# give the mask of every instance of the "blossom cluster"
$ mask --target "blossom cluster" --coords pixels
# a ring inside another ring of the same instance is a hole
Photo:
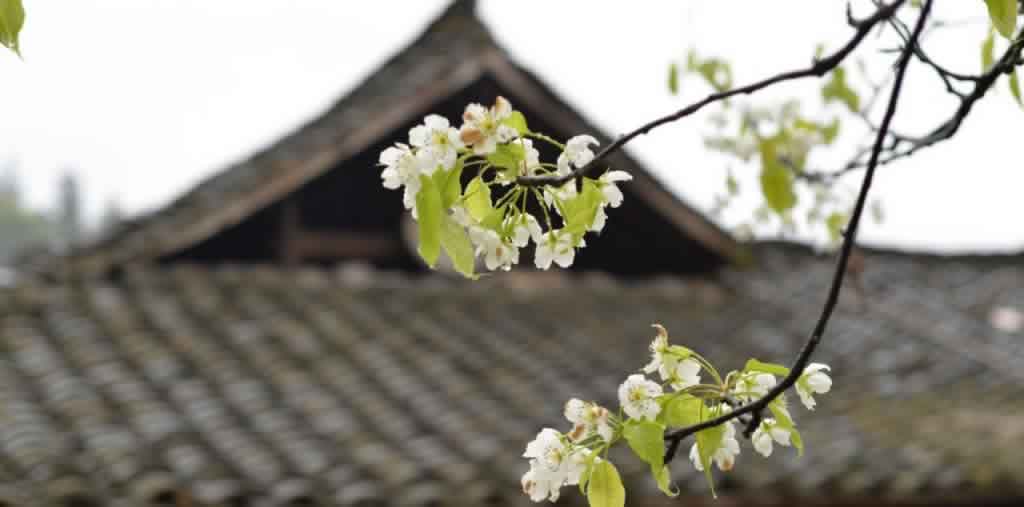
[[[566,177],[589,164],[596,157],[592,149],[600,144],[592,135],[580,135],[570,138],[563,144],[544,134],[529,130],[524,116],[500,95],[490,107],[474,103],[465,108],[461,124],[457,129],[447,118],[434,114],[426,116],[423,123],[410,129],[408,144],[398,143],[384,150],[379,157],[383,187],[390,189],[404,189],[403,203],[418,223],[421,256],[433,267],[443,248],[457,270],[474,279],[477,259],[481,260],[488,270],[508,269],[519,263],[521,250],[533,242],[535,246],[533,260],[538,269],[548,269],[553,264],[568,268],[574,261],[576,250],[586,245],[584,235],[588,232],[601,232],[607,220],[606,208],[620,207],[624,196],[616,184],[632,179],[627,172],[608,170],[596,179],[582,176],[558,185],[521,185],[518,178],[536,176]],[[555,162],[544,162],[534,141],[542,141],[555,147],[559,153]]]
[[[691,349],[670,343],[666,329],[656,324],[657,333],[650,346],[651,360],[639,373],[630,374],[618,387],[619,410],[614,412],[596,403],[573,398],[566,403],[563,414],[572,427],[565,433],[546,427],[527,446],[523,456],[529,460],[529,468],[522,478],[523,491],[535,502],[558,500],[562,486],[579,485],[592,505],[623,505],[625,493],[616,469],[607,457],[608,449],[623,440],[639,458],[649,464],[660,489],[670,496],[677,494],[671,484],[668,466],[664,461],[665,432],[672,428],[685,428],[723,415],[762,398],[778,385],[779,378],[789,376],[790,370],[784,366],[751,359],[742,370],[732,371],[723,377],[706,359]],[[695,469],[705,473],[710,483],[712,464],[724,473],[732,470],[741,451],[734,419],[698,432],[688,455]],[[754,451],[766,457],[771,456],[775,444],[795,448],[802,454],[803,443],[783,393],[771,401],[750,439]],[[814,396],[829,392],[832,384],[828,365],[811,362],[793,385],[800,400],[809,411],[817,406]]]

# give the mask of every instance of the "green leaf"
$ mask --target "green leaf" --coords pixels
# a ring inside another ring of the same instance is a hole
[[[494,209],[479,222],[482,227],[497,231],[500,231],[507,206],[507,204]]]
[[[851,112],[857,113],[859,110],[859,97],[853,89],[848,86],[846,82],[845,69],[841,67],[837,67],[831,74],[831,79],[822,87],[822,96],[825,102],[839,101],[847,106]]]
[[[625,507],[625,491],[619,474],[616,468],[607,459],[594,464],[587,487],[587,497],[590,507]]]
[[[519,163],[525,159],[525,150],[522,145],[515,143],[498,145],[495,151],[487,156],[487,161],[491,164],[497,167],[513,170],[518,169]]]
[[[1012,40],[1015,31],[1018,12],[1018,0],[985,0],[991,21],[996,30],[1007,39]]]
[[[475,260],[474,250],[466,229],[454,221],[451,217],[446,215],[442,219],[442,226],[440,232],[440,243],[450,258],[455,269],[466,277],[472,279],[477,279],[478,275],[474,274]]]
[[[845,213],[833,212],[826,218],[826,226],[828,230],[831,242],[838,242],[842,236],[842,231],[846,224],[848,219],[847,215]]]
[[[503,124],[516,130],[520,136],[524,136],[530,133],[525,117],[519,110],[513,110],[511,114],[501,122]]]
[[[421,188],[416,197],[416,202],[419,230],[419,242],[418,251],[422,257],[431,268],[435,267],[440,251],[440,237],[444,211],[442,207],[442,197],[432,178],[421,174]]]
[[[623,435],[630,447],[642,460],[651,465],[660,467],[663,463],[665,449],[664,444],[664,425],[651,421],[644,420],[640,421],[631,420],[623,427]]]
[[[24,24],[25,14],[21,0],[0,0],[0,44],[10,49],[20,56],[19,39],[20,32]]]
[[[796,205],[797,197],[793,189],[793,177],[790,171],[779,162],[774,142],[766,140],[762,142],[760,147],[762,163],[762,171],[760,175],[761,190],[768,206],[777,213],[782,214]]]
[[[1016,68],[1010,74],[1008,78],[1009,80],[1009,85],[1011,93],[1017,102],[1020,106],[1024,107],[1024,99],[1022,99],[1022,95],[1021,88]]]
[[[450,170],[439,169],[434,172],[433,177],[436,189],[441,189],[442,203],[442,209],[448,209],[458,200],[461,195],[462,190],[461,185],[461,175],[463,168],[463,160],[459,159],[454,167]]]
[[[695,436],[699,456],[707,481],[714,497],[718,497],[715,493],[714,485],[711,468],[713,457],[721,445],[722,438],[724,433],[724,427],[720,425],[705,430],[699,431]]]
[[[701,412],[704,408],[703,401],[689,394],[682,394],[671,398],[666,405],[664,410],[665,416],[665,422],[667,426],[680,428],[687,427],[699,423],[701,418]]]
[[[981,50],[982,71],[985,72],[991,67],[994,62],[994,33],[989,30],[989,34],[982,45]]]
[[[472,218],[478,221],[482,221],[493,211],[493,207],[490,188],[479,175],[468,183],[465,193],[465,207]]]
[[[745,371],[750,371],[767,373],[783,377],[789,374],[790,369],[780,364],[762,362],[755,359],[749,359],[745,366]]]
[[[668,465],[655,465],[651,464],[651,470],[652,474],[660,490],[670,497],[675,497],[679,495],[679,490],[671,485],[671,475]]]
[[[572,234],[577,240],[585,234],[591,227],[604,198],[599,186],[595,180],[588,178],[583,178],[583,188],[574,198],[563,201],[563,209],[565,225],[564,230]]]
[[[679,90],[679,71],[677,63],[672,63],[669,68],[668,82],[668,86],[669,90],[672,95],[677,95]]]

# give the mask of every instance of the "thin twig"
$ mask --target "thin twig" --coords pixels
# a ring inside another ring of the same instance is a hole
[[[821,315],[787,375],[775,386],[764,395],[756,400],[715,418],[667,433],[665,438],[668,445],[665,458],[666,463],[672,459],[677,451],[681,440],[702,430],[717,426],[749,413],[752,418],[744,433],[748,436],[754,431],[753,425],[760,420],[760,416],[770,403],[779,397],[788,389],[794,386],[804,371],[821,340],[831,316],[838,301],[850,256],[854,246],[858,228],[873,178],[901,93],[906,70],[913,53],[913,49],[924,27],[932,6],[932,0],[926,0],[913,32],[899,59],[890,99],[879,129],[860,191],[847,228],[831,284]]]
[[[663,125],[674,122],[695,113],[707,105],[738,95],[749,94],[782,82],[808,77],[821,77],[842,63],[849,54],[853,52],[876,25],[892,16],[906,0],[896,0],[880,8],[871,16],[862,20],[854,20],[850,23],[856,30],[855,35],[841,48],[825,58],[815,61],[809,68],[781,73],[746,86],[711,94],[705,98],[671,114],[654,120],[629,133],[623,135],[598,152],[590,162],[564,175],[551,174],[543,175],[521,176],[517,178],[517,183],[524,186],[559,185],[584,175],[596,168],[603,159],[633,139]]]

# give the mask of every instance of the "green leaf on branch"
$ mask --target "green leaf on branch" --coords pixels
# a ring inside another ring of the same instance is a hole
[[[769,208],[781,215],[796,205],[797,197],[793,188],[793,177],[790,171],[780,163],[774,141],[765,139],[760,146],[762,168],[760,179],[762,193]]]
[[[623,435],[631,449],[645,462],[655,467],[660,467],[663,463],[665,449],[664,444],[664,425],[651,421],[644,420],[640,421],[631,420],[623,427]]]
[[[831,73],[831,79],[822,87],[822,98],[827,103],[838,101],[846,105],[851,112],[858,113],[860,104],[859,97],[855,91],[847,85],[844,67],[838,67]]]
[[[789,416],[786,410],[783,408],[784,404],[783,398],[778,398],[767,406],[772,414],[778,426],[787,430],[790,432],[790,441],[797,450],[799,455],[802,456],[804,448],[802,439],[798,430],[796,429],[795,424]]]
[[[608,460],[603,460],[594,464],[587,486],[587,497],[590,507],[625,507],[625,491],[619,474],[616,468]]]
[[[1018,0],[985,0],[993,27],[1002,35],[1007,39],[1012,40],[1016,28],[1016,24],[1018,13]]]
[[[467,278],[477,279],[478,275],[474,274],[475,261],[474,250],[466,229],[454,221],[450,216],[444,215],[442,219],[442,225],[440,231],[440,242],[456,270]]]
[[[502,124],[512,128],[518,132],[520,136],[524,136],[530,133],[525,117],[520,111],[513,110],[510,115],[502,121]]]
[[[670,470],[668,465],[658,465],[656,466],[652,464],[651,467],[652,474],[660,490],[668,496],[671,497],[675,497],[679,495],[679,490],[672,487]]]
[[[604,198],[599,186],[595,180],[588,178],[583,178],[582,190],[573,198],[562,202],[562,208],[564,215],[565,225],[564,230],[573,235],[576,240],[583,236],[592,226],[598,210],[602,203]]]
[[[487,156],[487,161],[494,166],[506,169],[514,170],[518,169],[519,165],[525,158],[525,149],[518,143],[513,143],[498,145],[495,151]]]
[[[463,168],[463,162],[460,158],[454,167],[450,170],[437,169],[432,176],[434,180],[435,186],[441,193],[442,201],[442,209],[448,209],[458,200],[461,195],[462,190],[461,183],[461,175]]]
[[[22,28],[24,24],[25,14],[21,0],[0,0],[0,44],[8,48],[20,57],[19,36]]]
[[[981,49],[982,72],[986,71],[994,64],[994,32],[989,31],[989,34],[983,43]]]
[[[679,71],[677,63],[672,63],[669,68],[668,82],[668,86],[669,90],[672,95],[677,95],[679,90]]]
[[[465,206],[471,217],[477,221],[482,221],[493,211],[493,207],[490,188],[479,175],[468,183],[465,193]]]
[[[784,377],[789,374],[789,368],[778,364],[762,362],[756,359],[750,359],[746,364],[744,370],[750,372],[761,372]]]
[[[416,197],[416,206],[419,235],[419,241],[418,252],[424,260],[431,268],[435,267],[440,253],[440,240],[442,221],[444,214],[441,195],[432,178],[421,174],[421,188]]]
[[[1009,82],[1009,86],[1011,93],[1017,102],[1020,106],[1024,107],[1024,100],[1022,97],[1021,87],[1016,69],[1014,69],[1008,77]]]
[[[721,92],[732,88],[732,73],[730,65],[724,60],[716,58],[710,58],[702,61],[697,56],[695,51],[691,50],[688,55],[687,62],[687,70],[691,72],[695,72],[703,77],[716,91]]]
[[[695,436],[700,461],[713,496],[717,497],[715,491],[711,468],[713,457],[720,447],[724,433],[724,427],[721,425],[700,431]]]
[[[702,400],[688,394],[682,394],[671,398],[666,404],[664,411],[665,415],[665,422],[667,426],[680,428],[687,427],[699,423],[701,418],[701,412],[704,408],[704,404]]]
[[[848,220],[846,213],[834,212],[826,218],[826,226],[829,233],[830,241],[837,242],[842,238],[842,231]]]

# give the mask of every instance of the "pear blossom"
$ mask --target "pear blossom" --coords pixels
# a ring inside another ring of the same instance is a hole
[[[454,166],[458,155],[456,151],[464,147],[457,130],[450,126],[448,119],[436,114],[432,114],[425,117],[424,124],[413,127],[409,132],[410,144],[418,149],[417,154],[420,165],[420,169],[424,174],[431,175],[439,167],[449,169]]]
[[[553,502],[558,500],[561,486],[577,484],[584,468],[586,459],[591,451],[579,448],[575,449],[564,439],[562,434],[551,428],[543,428],[535,439],[527,444],[523,457],[530,458],[530,467],[520,480],[524,491],[533,501],[538,502],[547,499]]]
[[[498,96],[493,106],[488,109],[477,103],[468,104],[463,114],[464,123],[459,130],[460,139],[468,146],[472,146],[475,155],[486,155],[494,152],[498,143],[506,143],[518,136],[518,132],[514,129],[501,123],[512,114],[512,106],[504,97]]]
[[[606,203],[613,208],[619,207],[622,203],[623,199],[623,195],[621,191],[617,186],[617,182],[630,181],[633,179],[631,175],[625,171],[615,170],[613,171],[608,171],[601,176],[598,180]]]
[[[567,141],[563,153],[558,156],[557,163],[557,174],[562,175],[568,175],[571,171],[570,164],[577,168],[583,167],[594,158],[594,154],[588,146],[600,144],[593,136],[587,135],[579,135],[571,138]]]
[[[512,228],[512,245],[521,248],[526,246],[531,238],[539,245],[543,233],[540,224],[533,215],[527,214],[523,214],[516,217],[510,217],[505,221],[506,226],[511,226],[514,219],[516,223]]]
[[[553,261],[563,268],[569,267],[574,259],[575,252],[571,234],[565,233],[558,231],[550,231],[542,235],[535,252],[535,264],[537,268],[544,270],[549,269]]]
[[[409,146],[401,143],[397,144],[382,151],[379,157],[379,165],[385,167],[381,174],[384,188],[393,190],[405,185],[412,179],[418,179],[419,173],[415,154]]]
[[[817,406],[812,394],[824,394],[829,392],[832,384],[832,380],[826,372],[831,368],[823,363],[811,363],[806,368],[796,384],[796,390],[802,402],[808,410],[812,410]]]
[[[576,398],[568,400],[564,408],[564,414],[567,420],[575,425],[568,435],[571,441],[582,441],[596,433],[607,442],[612,441],[613,431],[609,421],[609,410],[594,403],[585,402]]]
[[[481,227],[473,226],[469,230],[470,239],[476,246],[475,255],[484,257],[486,266],[490,270],[498,269],[509,270],[511,266],[518,263],[519,257],[519,250],[515,246],[508,244],[493,230]]]
[[[663,394],[661,386],[654,382],[647,379],[642,374],[632,374],[619,386],[618,395],[621,406],[628,416],[635,419],[641,419],[654,420],[661,411],[661,407],[656,399]]]
[[[712,459],[719,469],[723,471],[730,471],[734,466],[736,457],[740,452],[740,446],[736,436],[736,432],[732,421],[723,423],[723,433],[721,442],[712,457]],[[697,471],[705,471],[700,458],[700,452],[697,443],[693,443],[689,456]]]
[[[672,352],[668,342],[667,331],[660,325],[653,326],[658,330],[656,336],[649,347],[652,354],[652,360],[642,369],[646,373],[652,373],[657,371],[663,381],[669,381],[673,389],[680,390],[700,383],[700,375],[701,367],[700,363],[690,357],[680,360],[678,355]]]
[[[777,384],[777,380],[775,376],[771,374],[763,372],[745,372],[739,376],[732,390],[732,394],[737,400],[744,401],[751,401],[764,395]]]
[[[791,446],[791,434],[790,430],[780,426],[775,419],[768,418],[763,420],[753,434],[751,440],[756,451],[766,457],[771,456],[773,445],[773,441],[784,446]]]

